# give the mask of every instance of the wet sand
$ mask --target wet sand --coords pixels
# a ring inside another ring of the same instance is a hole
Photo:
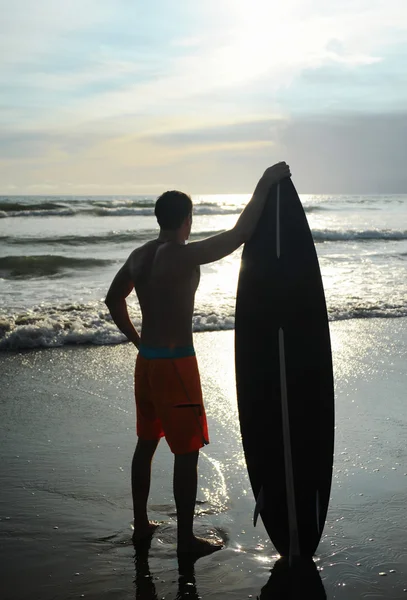
[[[132,387],[135,350],[129,345],[106,347],[71,347],[0,355],[2,453],[0,511],[0,597],[9,600],[91,598],[148,600],[166,598],[243,599],[262,595],[262,599],[293,597],[400,600],[407,597],[406,503],[407,499],[407,413],[405,408],[407,319],[337,321],[331,324],[336,386],[336,452],[332,498],[323,537],[313,564],[301,566],[288,576],[261,524],[251,526],[254,504],[246,472],[240,438],[234,381],[233,331],[196,334],[195,339],[212,441],[201,453],[196,525],[197,533],[223,536],[227,548],[195,563],[178,564],[175,551],[175,508],[172,493],[172,457],[164,440],[159,446],[154,463],[149,517],[164,521],[148,547],[140,547],[136,554],[131,541],[130,463],[135,441]]]

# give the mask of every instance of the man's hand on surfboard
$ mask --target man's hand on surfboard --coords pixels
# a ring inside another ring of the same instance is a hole
[[[258,186],[269,188],[276,183],[288,177],[291,177],[290,167],[284,162],[280,162],[268,168],[264,173],[259,182]]]

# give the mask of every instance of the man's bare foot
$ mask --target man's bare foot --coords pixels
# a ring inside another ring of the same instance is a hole
[[[134,543],[142,541],[151,537],[159,525],[159,523],[155,521],[147,521],[144,525],[135,527],[132,524],[133,532],[132,539]]]
[[[219,550],[224,547],[224,542],[218,539],[207,539],[194,536],[189,542],[183,543],[178,543],[178,549],[177,547],[178,554],[189,554],[198,557],[207,555]]]

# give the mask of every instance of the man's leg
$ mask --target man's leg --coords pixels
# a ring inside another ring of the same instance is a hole
[[[187,454],[176,454],[174,464],[174,495],[177,509],[178,541],[178,552],[183,553],[193,553],[202,555],[210,553],[221,548],[224,545],[218,541],[200,538],[193,535],[193,521],[197,492],[197,484],[198,480],[197,471],[197,467],[199,451],[195,451]]]
[[[147,504],[150,487],[151,471],[151,462],[159,441],[159,439],[155,440],[143,440],[139,438],[134,454],[132,462],[132,476],[131,474],[134,517],[134,529],[133,540],[138,541],[148,536],[154,531],[156,524],[149,522],[147,514]]]
[[[187,454],[175,455],[174,464],[174,494],[177,511],[178,543],[179,549],[187,546],[194,540],[193,531],[193,521],[197,492],[197,467],[199,451],[195,451]]]

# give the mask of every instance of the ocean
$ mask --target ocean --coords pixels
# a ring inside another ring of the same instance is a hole
[[[38,196],[0,197],[0,350],[12,350],[80,344],[107,345],[121,342],[125,339],[112,322],[103,300],[112,279],[131,251],[156,236],[158,231],[154,213],[155,196]],[[393,318],[407,316],[407,195],[301,195],[318,253],[326,295],[330,321],[360,318]],[[240,249],[219,262],[203,266],[201,284],[197,294],[193,326],[195,332],[233,329],[235,298],[241,253]],[[204,238],[232,227],[250,195],[194,195],[194,217],[191,241]],[[129,312],[136,325],[140,327],[140,313],[134,292],[129,298]]]

